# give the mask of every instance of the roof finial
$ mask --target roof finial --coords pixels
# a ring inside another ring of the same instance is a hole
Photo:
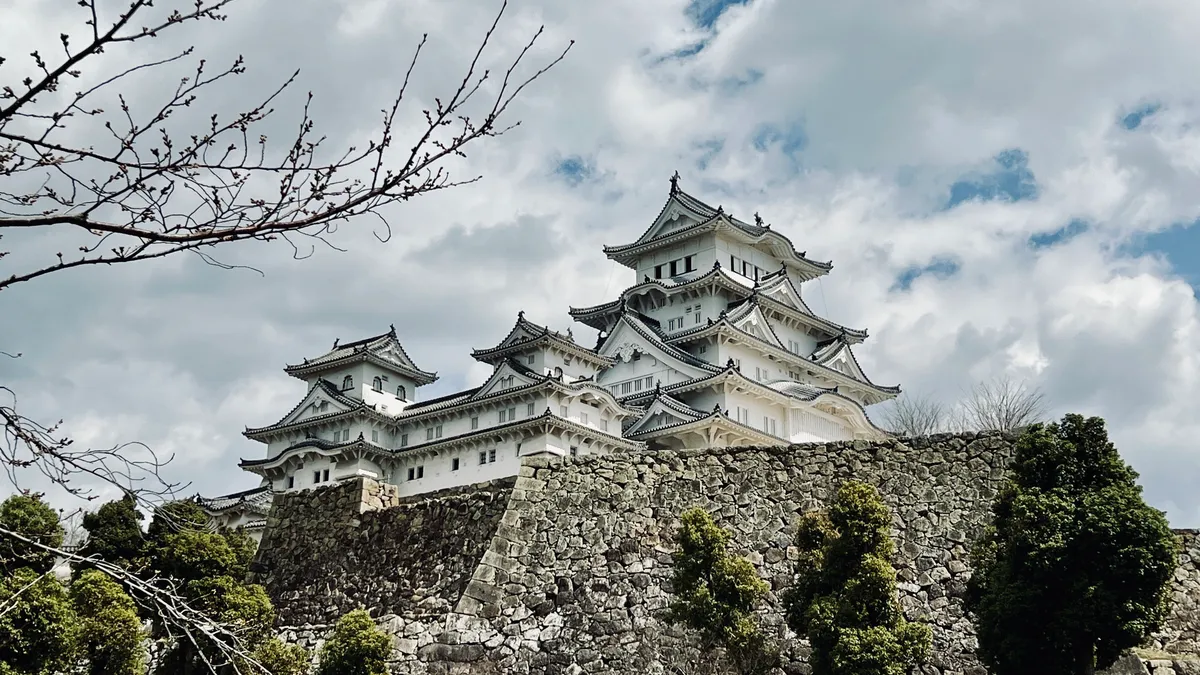
[[[674,194],[679,191],[678,184],[680,177],[679,172],[676,170],[670,179],[671,188],[670,191],[671,194]]]
[[[723,209],[723,205],[718,205],[717,214],[719,215],[723,215],[724,213]]]
[[[661,394],[661,380],[656,380],[655,391],[655,395],[658,396]]]
[[[389,324],[390,331],[389,329],[389,335],[390,335],[394,337],[396,334],[394,323]]]
[[[339,339],[341,338],[335,338],[335,340],[333,344],[333,348],[335,349],[338,347]]]
[[[519,310],[518,315],[518,319],[523,321],[524,317],[524,312],[523,310]]]
[[[719,269],[721,266],[720,261],[719,259],[714,262],[713,269]]]
[[[567,332],[567,337],[573,341],[573,332],[571,327],[568,327]]]
[[[762,218],[757,211],[754,214],[754,216],[755,224],[759,226],[763,226],[763,220]]]

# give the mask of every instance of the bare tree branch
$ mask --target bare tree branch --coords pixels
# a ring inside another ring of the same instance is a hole
[[[964,430],[1016,431],[1030,425],[1044,420],[1047,414],[1047,407],[1044,395],[1038,387],[1029,387],[1023,382],[1015,381],[1005,375],[975,385],[967,392],[954,411],[953,425]]]
[[[945,408],[939,403],[927,397],[918,397],[910,395],[903,395],[894,401],[884,414],[884,424],[888,430],[898,435],[911,437],[926,436],[946,430],[947,416]]]

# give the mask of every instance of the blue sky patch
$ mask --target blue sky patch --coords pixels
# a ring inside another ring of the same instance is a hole
[[[1196,294],[1200,297],[1200,220],[1190,223],[1181,223],[1159,232],[1140,237],[1124,250],[1131,255],[1138,255],[1148,253],[1157,253],[1167,259],[1176,273],[1190,284]]]
[[[706,29],[714,28],[721,15],[730,7],[748,4],[749,0],[691,0],[685,11],[686,15],[700,27]]]
[[[696,160],[696,165],[699,170],[704,171],[712,160],[723,150],[724,144],[724,139],[714,138],[697,143],[695,147],[701,150],[701,156]]]
[[[931,275],[938,279],[946,279],[957,273],[961,265],[953,259],[938,257],[925,266],[912,266],[906,269],[898,275],[889,292],[908,291],[915,280],[923,276]]]
[[[963,178],[950,185],[950,194],[944,208],[948,210],[964,202],[971,201],[1018,201],[1035,199],[1039,193],[1034,175],[1028,167],[1028,156],[1025,151],[1018,149],[1009,149],[994,156],[994,169],[978,175]]]
[[[1136,130],[1142,123],[1147,118],[1154,115],[1162,109],[1161,103],[1150,103],[1142,106],[1128,113],[1121,118],[1120,123],[1126,130]]]
[[[595,168],[591,162],[578,155],[571,155],[558,161],[554,170],[554,174],[561,178],[569,185],[574,187],[594,176]]]
[[[1078,219],[1074,219],[1066,225],[1052,232],[1035,234],[1028,238],[1028,245],[1034,249],[1048,248],[1065,242],[1089,230],[1089,224],[1085,221]]]

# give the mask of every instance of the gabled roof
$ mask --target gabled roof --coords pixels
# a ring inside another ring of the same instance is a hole
[[[340,345],[336,339],[331,350],[320,356],[313,359],[306,359],[300,364],[285,366],[285,372],[300,379],[306,379],[312,375],[318,374],[356,362],[368,361],[409,378],[421,385],[430,384],[438,379],[437,373],[425,371],[416,366],[396,337],[394,324],[387,333]]]
[[[626,436],[631,436],[641,433],[645,433],[666,425],[661,425],[652,426],[655,418],[664,417],[671,420],[668,424],[675,424],[699,420],[705,417],[709,414],[695,409],[668,395],[661,393],[661,390],[656,390],[655,396],[650,402],[642,416],[623,431]]]
[[[757,295],[753,295],[749,300],[738,305],[730,312],[723,312],[721,317],[738,329],[778,348],[787,350],[782,341],[775,332],[762,310],[757,301]]]
[[[799,290],[792,281],[785,265],[779,270],[769,274],[759,279],[758,293],[761,297],[770,299],[805,314],[815,315],[803,299]]]
[[[634,312],[628,311],[623,314],[614,328],[606,337],[598,350],[602,355],[620,358],[625,358],[623,351],[643,345],[648,346],[660,356],[676,363],[679,371],[694,378],[704,372],[717,372],[721,369],[663,341],[662,336]]]
[[[302,451],[328,457],[350,454],[357,456],[390,456],[392,451],[364,440],[361,434],[358,438],[344,443],[334,443],[320,439],[306,439],[285,448],[272,457],[252,460],[241,459],[239,466],[244,469],[266,477],[270,471],[284,466],[289,459]]]
[[[250,438],[298,423],[306,424],[336,419],[340,416],[355,411],[368,410],[373,412],[373,408],[364,402],[349,398],[340,392],[334,384],[324,379],[319,379],[300,402],[277,422],[263,427],[253,428],[247,427],[242,434]],[[302,417],[302,412],[316,400],[328,399],[334,403],[329,412],[306,417]]]
[[[895,394],[900,394],[900,387],[876,385],[867,377],[854,355],[849,342],[843,335],[819,344],[811,357],[813,362],[828,368],[841,371],[837,367],[837,363],[844,363],[848,374],[854,378],[870,384],[880,390]]]
[[[255,514],[266,515],[270,508],[272,500],[272,491],[270,485],[266,485],[255,488],[226,495],[208,498],[197,495],[192,499],[209,515],[215,515],[235,510],[244,510]]]
[[[489,379],[464,401],[474,399],[487,397],[504,390],[519,388],[542,383],[551,378],[533,371],[512,358],[506,358],[498,363]],[[504,386],[503,381],[510,377],[514,378],[512,387]]]
[[[641,430],[629,436],[647,440],[657,437],[676,434],[686,430],[716,426],[731,430],[765,444],[777,444],[780,437],[776,437],[732,419],[729,415],[717,405],[712,411],[696,419],[681,418],[676,422]]]
[[[756,217],[755,224],[750,224],[726,214],[721,206],[715,208],[678,188],[678,175],[672,178],[669,197],[656,219],[637,240],[629,244],[604,248],[606,256],[629,267],[644,252],[693,237],[701,233],[712,231],[725,231],[735,235],[739,240],[752,245],[765,244],[797,271],[803,280],[811,279],[827,273],[832,267],[831,263],[814,261],[797,251],[787,237],[773,230]],[[685,219],[683,227],[672,227],[681,218]]]
[[[601,368],[611,366],[613,360],[600,356],[592,350],[577,344],[569,330],[566,335],[526,320],[522,310],[515,324],[506,337],[496,347],[472,351],[472,357],[484,363],[494,364],[510,356],[550,345],[562,351],[589,362]]]

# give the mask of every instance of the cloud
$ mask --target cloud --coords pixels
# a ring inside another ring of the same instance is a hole
[[[1055,412],[1103,414],[1122,452],[1141,473],[1149,497],[1178,527],[1200,524],[1193,402],[1200,396],[1200,327],[1194,288],[1200,276],[1198,87],[1200,8],[1182,3],[929,1],[924,3],[634,0],[587,4],[526,0],[511,4],[483,61],[495,77],[542,23],[547,32],[529,57],[537,64],[575,38],[569,58],[528,90],[509,112],[519,128],[480,143],[450,165],[457,176],[481,181],[387,209],[388,228],[373,218],[343,226],[324,244],[302,248],[299,261],[287,246],[246,244],[222,250],[222,261],[263,271],[218,270],[191,256],[129,266],[63,273],[0,294],[1,349],[25,352],[21,360],[0,359],[0,377],[19,389],[27,406],[95,443],[137,439],[177,454],[176,475],[211,493],[252,486],[255,478],[236,469],[236,458],[261,456],[262,446],[239,437],[243,426],[273,423],[303,395],[303,385],[280,372],[284,364],[325,351],[333,340],[376,334],[392,322],[417,363],[442,375],[423,397],[477,385],[486,372],[468,353],[499,342],[519,312],[563,330],[570,324],[566,309],[608,301],[633,281],[631,272],[603,258],[600,246],[632,242],[658,213],[676,168],[685,188],[743,218],[757,211],[813,258],[835,261],[833,273],[801,288],[814,311],[872,334],[857,354],[873,380],[952,402],[972,382],[1006,373],[1044,388]],[[186,29],[208,59],[244,53],[251,69],[216,92],[195,117],[257,97],[299,68],[299,84],[268,130],[284,140],[296,121],[294,105],[313,89],[315,116],[331,148],[364,139],[397,89],[421,32],[431,36],[410,90],[400,137],[408,142],[424,108],[458,82],[498,6],[490,1],[319,1],[244,0],[231,6],[229,21]],[[0,44],[53,44],[64,16],[25,0],[6,13]],[[131,101],[159,101],[163,81],[145,78],[131,92]],[[52,256],[57,240],[34,241]],[[115,50],[113,64],[136,56]]]

